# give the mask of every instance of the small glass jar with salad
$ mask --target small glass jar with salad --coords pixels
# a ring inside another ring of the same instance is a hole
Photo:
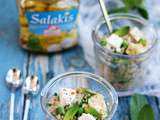
[[[117,108],[118,101],[118,97],[113,87],[106,81],[102,78],[94,74],[89,73],[85,72],[68,72],[70,73],[65,73],[58,76],[50,80],[47,84],[43,89],[41,93],[41,103],[43,110],[48,118],[50,119],[48,120],[111,120]]]
[[[19,36],[21,46],[25,49],[29,50],[29,51],[45,53],[62,51],[62,50],[70,48],[76,45],[77,45],[77,36],[78,38],[77,29],[77,20],[79,8],[80,3],[79,0],[17,0],[17,4],[19,11],[20,34],[20,38]]]
[[[145,79],[144,81],[145,73],[145,68],[147,65],[149,61],[152,56],[153,51],[154,52],[157,41],[157,35],[153,25],[149,24],[147,21],[140,17],[132,15],[133,14],[115,14],[110,16],[110,19],[112,23],[113,29],[112,33],[109,33],[109,31],[104,21],[100,21],[96,27],[93,31],[93,36],[94,46],[96,61],[96,72],[107,80],[119,91],[123,91],[134,90],[134,89],[144,87]]]

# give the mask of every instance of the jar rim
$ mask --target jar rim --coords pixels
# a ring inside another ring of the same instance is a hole
[[[141,17],[140,16],[129,13],[115,13],[117,14],[113,14],[109,15],[109,17],[111,21],[114,20],[124,20],[122,19],[132,20],[140,23],[144,25],[152,25],[153,27],[154,32],[155,32],[154,36],[154,40],[152,45],[144,52],[139,54],[133,55],[127,55],[111,52],[113,51],[108,50],[108,49],[101,46],[96,37],[96,33],[105,22],[104,20],[100,20],[95,26],[92,30],[92,37],[94,44],[95,45],[99,48],[105,53],[105,52],[110,54],[116,57],[127,59],[135,59],[140,58],[144,56],[148,53],[152,51],[155,47],[156,46],[158,41],[157,34],[158,34],[156,30],[155,29],[154,25],[149,23],[148,21]]]
[[[112,100],[114,100],[112,108],[109,115],[108,114],[107,119],[111,119],[115,113],[117,109],[118,103],[118,97],[117,93],[110,83],[108,82],[103,78],[99,76],[89,72],[75,71],[73,72],[68,72],[60,74],[50,80],[45,86],[42,90],[41,93],[41,105],[42,109],[45,113],[46,114],[50,117],[56,119],[56,117],[52,115],[47,111],[49,110],[46,110],[45,103],[44,105],[45,101],[44,98],[46,97],[48,92],[50,89],[50,88],[54,86],[56,82],[62,79],[63,79],[68,76],[72,76],[74,75],[81,76],[89,78],[98,82],[104,86],[105,86],[105,89],[108,90],[112,97]]]

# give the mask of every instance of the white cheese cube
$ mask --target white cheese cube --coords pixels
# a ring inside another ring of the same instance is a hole
[[[90,106],[98,111],[102,116],[103,117],[105,118],[107,116],[106,111],[107,113],[107,108],[104,98],[101,94],[97,94],[93,96],[88,100],[89,107]]]
[[[90,114],[88,114],[84,113],[77,119],[80,120],[97,120]]]
[[[54,51],[60,51],[62,49],[60,44],[53,44],[48,46],[48,50],[49,52]]]
[[[66,1],[60,1],[57,3],[57,7],[64,8],[69,8],[70,7]]]
[[[142,32],[136,27],[135,27],[131,29],[129,33],[132,37],[133,39],[134,37],[134,41],[135,39],[137,43],[141,38],[144,38],[144,36]]]
[[[127,47],[126,53],[130,55],[135,55],[145,52],[147,48],[146,49],[143,45],[139,44],[136,44],[130,43],[128,49]]]
[[[60,91],[60,103],[65,106],[67,105],[71,105],[71,104],[76,102],[77,101],[76,96],[77,95],[76,90],[68,88],[62,88]]]
[[[112,34],[111,36],[107,38],[107,41],[109,44],[117,49],[119,49],[121,46],[123,42],[123,39],[117,35],[116,34]]]

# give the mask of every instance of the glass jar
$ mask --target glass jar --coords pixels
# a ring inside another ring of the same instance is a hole
[[[57,76],[50,80],[42,90],[41,95],[41,105],[44,112],[48,120],[57,120],[48,110],[47,104],[54,95],[54,93],[59,93],[60,89],[63,88],[77,88],[81,87],[88,88],[103,95],[105,99],[106,104],[108,109],[108,115],[106,119],[104,120],[110,120],[112,119],[114,114],[117,109],[118,101],[118,97],[115,90],[114,89],[107,81],[100,77],[94,74],[86,72],[69,72]]]
[[[55,52],[75,46],[77,43],[77,25],[76,23],[78,14],[79,6],[79,0],[17,0],[17,2],[19,10],[20,32],[20,43],[23,48],[28,50],[31,51],[47,53],[48,52]]]
[[[109,81],[116,89],[117,90],[122,92],[124,91],[135,90],[133,89],[144,87],[145,80],[144,77],[146,76],[145,69],[150,60],[151,56],[152,58],[152,53],[154,52],[157,41],[157,35],[153,25],[149,24],[147,21],[140,17],[129,14],[115,14],[110,16],[110,19],[112,23],[113,29],[116,29],[123,26],[137,27],[143,32],[149,43],[150,44],[148,50],[143,53],[136,55],[125,55],[114,53],[103,47],[99,44],[99,40],[104,37],[104,36],[109,35],[109,31],[107,27],[105,22],[103,21],[98,22],[98,23],[93,31],[92,38],[93,36],[95,54],[96,58],[96,72],[103,77]]]

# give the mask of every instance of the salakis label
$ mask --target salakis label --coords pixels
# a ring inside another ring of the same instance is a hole
[[[29,24],[29,28],[30,32],[32,32],[36,34],[43,34],[48,35],[54,34],[52,35],[57,35],[58,31],[61,32],[70,32],[76,24],[75,24],[77,16],[78,10],[76,9],[71,9],[73,10],[62,11],[46,12],[26,12],[26,16]]]
[[[78,13],[78,9],[76,8],[73,9],[60,11],[47,11],[39,12],[29,11],[25,11],[25,15],[20,17],[21,28],[20,33],[21,31],[20,36],[22,47],[28,49],[32,51],[43,52],[50,52],[61,51],[61,50],[75,46],[77,43],[77,26],[76,22]],[[25,24],[22,23],[26,20]]]

